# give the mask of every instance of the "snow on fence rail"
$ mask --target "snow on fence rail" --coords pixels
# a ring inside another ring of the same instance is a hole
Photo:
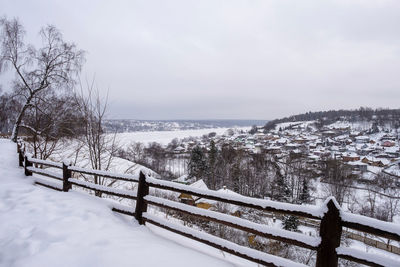
[[[33,173],[34,173],[45,176],[58,180],[62,181],[63,180],[63,176],[57,173],[44,169],[37,168],[33,167],[27,167],[27,170]]]
[[[326,207],[318,207],[310,205],[298,205],[254,198],[238,195],[228,195],[221,192],[196,188],[191,187],[187,185],[171,182],[153,178],[147,176],[146,181],[151,187],[183,193],[213,200],[225,202],[230,204],[272,212],[278,212],[303,217],[315,219],[321,219],[323,215],[326,211]]]
[[[389,258],[386,256],[373,254],[355,249],[354,248],[344,247],[340,247],[336,249],[336,250],[339,257],[352,261],[371,266],[399,266],[400,264],[399,262]]]
[[[144,213],[143,216],[147,222],[173,232],[195,240],[216,248],[249,260],[267,266],[272,266],[303,267],[307,266],[287,259],[272,255],[256,250],[241,246],[237,244],[204,232],[201,232],[191,228],[180,225],[175,224],[169,221],[148,213]]]
[[[35,184],[37,184],[54,190],[59,191],[63,191],[62,185],[61,185],[58,183],[46,180],[41,178],[35,177],[34,180]]]
[[[46,160],[37,159],[32,157],[28,157],[28,160],[32,163],[34,163],[51,167],[62,169],[63,164],[62,163],[54,162]]]
[[[271,227],[252,222],[238,217],[204,209],[200,209],[189,205],[149,195],[143,199],[149,204],[182,212],[183,213],[200,217],[209,221],[213,221],[219,223],[235,228],[260,236],[281,241],[305,248],[316,250],[320,243],[320,238],[308,236],[298,233],[276,228]]]
[[[386,238],[398,241],[400,241],[400,225],[391,223],[360,215],[341,211],[342,226],[346,227],[367,233],[380,236]]]
[[[84,168],[82,168],[74,166],[71,166],[67,168],[72,171],[85,174],[101,176],[103,177],[115,179],[125,181],[134,182],[138,182],[138,177],[134,175],[126,174],[117,174],[107,171],[96,170]]]
[[[122,198],[133,199],[131,200],[136,200],[136,192],[129,190],[125,190],[113,188],[101,185],[91,183],[91,182],[84,181],[72,178],[67,179],[71,184],[82,187],[88,189],[104,193],[105,194],[117,196]]]
[[[62,163],[40,160],[24,155],[20,142],[18,145],[19,165],[25,169],[25,175],[29,176],[35,173],[56,179],[62,183],[51,182],[35,177],[35,183],[55,190],[67,192],[71,189],[73,185],[110,195],[136,200],[135,208],[129,207],[115,203],[110,206],[114,211],[135,217],[140,224],[149,223],[206,244],[243,258],[268,266],[288,266],[303,265],[256,250],[236,244],[196,230],[178,225],[147,213],[148,204],[176,211],[219,223],[263,237],[284,242],[301,247],[317,251],[316,267],[331,267],[338,265],[338,257],[371,266],[400,266],[400,263],[390,259],[385,259],[381,256],[350,248],[340,246],[340,241],[344,227],[394,240],[400,241],[400,226],[398,225],[342,211],[334,198],[328,198],[321,207],[309,205],[298,205],[234,195],[228,195],[217,191],[198,189],[177,183],[146,177],[141,171],[139,178],[135,176],[81,168]],[[320,237],[312,237],[266,226],[233,216],[199,208],[158,197],[149,194],[149,187],[181,193],[188,194],[244,207],[320,220]],[[137,192],[112,188],[72,178],[72,172],[87,174],[131,182],[138,182]],[[62,169],[62,176],[47,170],[33,167],[33,163]]]

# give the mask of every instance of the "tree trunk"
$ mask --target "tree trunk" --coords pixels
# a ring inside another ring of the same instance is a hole
[[[11,137],[11,140],[16,143],[17,142],[18,134],[21,122],[22,122],[22,119],[27,108],[28,108],[33,97],[33,94],[31,94],[27,99],[26,103],[25,104],[20,112],[14,125]]]

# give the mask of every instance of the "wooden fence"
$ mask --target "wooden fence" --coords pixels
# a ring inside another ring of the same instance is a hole
[[[186,185],[147,177],[141,171],[139,177],[127,174],[117,174],[109,172],[81,168],[65,163],[59,163],[32,158],[25,154],[22,144],[18,142],[19,166],[24,167],[25,175],[30,176],[34,173],[46,176],[62,182],[62,186],[58,183],[52,183],[47,180],[35,178],[35,183],[55,190],[67,192],[74,186],[82,187],[100,193],[129,199],[137,201],[135,209],[125,206],[116,204],[112,207],[113,211],[132,216],[141,224],[149,223],[232,254],[266,266],[304,266],[298,263],[243,246],[188,227],[176,224],[147,212],[149,205],[176,211],[244,231],[259,236],[316,251],[316,267],[333,267],[338,265],[338,258],[344,259],[371,266],[400,266],[400,263],[386,257],[346,247],[341,247],[342,228],[344,227],[396,241],[400,241],[400,226],[395,224],[345,212],[340,209],[334,198],[329,198],[321,207],[290,204],[236,195],[229,195],[210,190],[197,189]],[[195,207],[149,194],[151,188],[160,189],[199,197],[253,209],[296,216],[320,221],[319,230],[319,237],[313,237],[256,223],[230,215]],[[113,179],[138,183],[137,192],[112,188],[73,178],[71,173],[77,173],[100,176]],[[42,165],[62,170],[62,175],[43,168]]]
[[[343,229],[342,231],[342,235],[343,235],[347,238],[354,240],[359,241],[371,247],[373,247],[390,252],[396,254],[400,256],[400,247],[398,246],[392,245],[373,238],[368,237],[366,234],[361,234],[356,232]],[[299,218],[299,224],[308,227],[315,228],[319,228],[319,222],[320,221],[311,219],[303,218]],[[273,213],[265,213],[262,215],[273,219],[278,219],[283,220],[284,216],[283,214],[278,215]]]

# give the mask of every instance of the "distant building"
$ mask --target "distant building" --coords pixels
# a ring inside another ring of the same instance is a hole
[[[347,153],[342,155],[342,160],[345,162],[349,162],[356,161],[360,160],[360,156],[354,153]]]
[[[391,147],[395,146],[395,142],[387,140],[385,141],[383,141],[381,145],[384,147]]]
[[[356,136],[355,139],[356,143],[360,144],[364,144],[369,142],[370,140],[371,139],[367,136]]]

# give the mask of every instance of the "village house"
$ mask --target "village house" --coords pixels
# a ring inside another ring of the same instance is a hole
[[[200,208],[213,210],[217,210],[240,218],[241,214],[240,207],[232,204],[217,202],[219,201],[202,198],[200,198],[195,201],[195,205]],[[225,185],[224,187],[216,191],[218,192],[229,195],[238,196],[242,196],[234,191],[227,189]]]
[[[186,151],[186,149],[181,145],[177,147],[173,150],[173,153],[180,154]]]
[[[261,154],[263,150],[263,145],[260,143],[256,143],[254,146],[254,153]]]
[[[178,198],[182,203],[190,205],[195,206],[195,202],[198,198],[192,196],[192,195],[184,193],[181,193],[178,197]],[[208,190],[208,188],[204,181],[201,179],[189,185],[190,187],[199,189],[203,189]]]
[[[357,161],[360,160],[360,156],[358,154],[354,153],[346,153],[342,155],[342,160],[345,162]]]
[[[380,144],[384,147],[391,147],[395,146],[395,142],[393,141],[385,140],[387,141],[384,141]]]
[[[364,144],[369,142],[370,140],[371,139],[367,136],[356,136],[355,138],[355,142],[359,144]]]
[[[372,157],[363,157],[361,160],[361,162],[367,164],[371,166],[379,167],[383,167],[387,166],[390,162],[390,160],[384,159],[379,159]]]
[[[269,146],[268,148],[267,146],[265,150],[270,153],[274,154],[278,154],[282,152],[282,148],[279,146]]]
[[[360,161],[350,161],[346,163],[348,164],[346,165],[350,166],[354,174],[358,173],[357,174],[366,172],[368,169],[368,165]]]

